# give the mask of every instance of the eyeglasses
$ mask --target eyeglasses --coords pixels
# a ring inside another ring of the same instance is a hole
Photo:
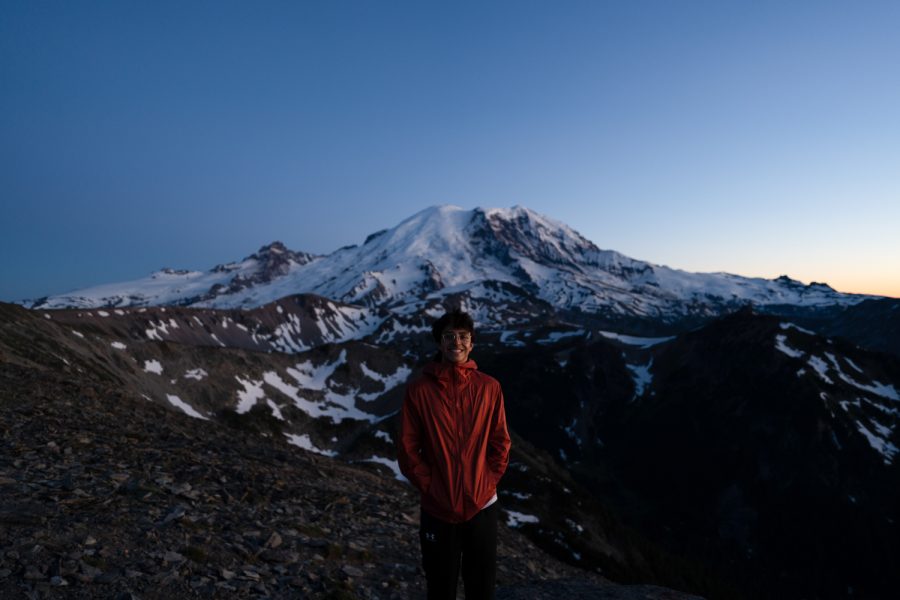
[[[443,341],[448,342],[453,342],[458,340],[464,343],[468,343],[471,339],[471,334],[467,332],[458,333],[450,332],[444,332],[441,337]]]

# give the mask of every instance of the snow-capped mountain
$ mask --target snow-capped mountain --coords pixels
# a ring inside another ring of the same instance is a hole
[[[421,302],[458,295],[467,301],[507,304],[525,301],[545,302],[558,311],[605,316],[674,321],[688,316],[709,317],[741,305],[814,307],[855,305],[869,297],[839,293],[822,283],[804,285],[785,276],[770,280],[721,273],[691,273],[630,258],[612,250],[602,250],[568,226],[524,208],[466,210],[452,205],[427,208],[392,228],[369,235],[362,245],[342,248],[324,257],[290,251],[277,241],[239,262],[221,265],[205,272],[164,269],[143,279],[94,287],[34,301],[31,308],[86,308],[175,305],[208,308],[254,308],[293,294],[312,293],[347,304],[377,307],[403,312],[404,307],[422,307]]]

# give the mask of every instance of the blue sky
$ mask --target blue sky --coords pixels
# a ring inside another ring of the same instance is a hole
[[[248,255],[267,242],[281,240],[293,249],[326,254],[431,205],[526,206],[570,225],[601,247],[681,269],[828,282],[839,290],[900,296],[900,73],[900,2],[624,2],[170,2],[3,2],[0,6],[0,300],[17,300],[144,276],[161,267],[204,269]]]

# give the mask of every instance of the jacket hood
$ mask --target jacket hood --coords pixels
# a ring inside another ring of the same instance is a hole
[[[460,364],[433,361],[428,363],[422,371],[427,376],[435,378],[444,387],[455,377],[467,380],[472,373],[477,370],[477,365],[474,360],[469,360]]]

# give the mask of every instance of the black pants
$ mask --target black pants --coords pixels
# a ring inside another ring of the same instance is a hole
[[[426,575],[428,600],[455,600],[458,580],[461,566],[466,600],[493,600],[496,576],[496,558],[498,503],[496,502],[468,521],[457,524],[448,523],[430,515],[423,510],[421,514],[420,537],[424,570]]]

